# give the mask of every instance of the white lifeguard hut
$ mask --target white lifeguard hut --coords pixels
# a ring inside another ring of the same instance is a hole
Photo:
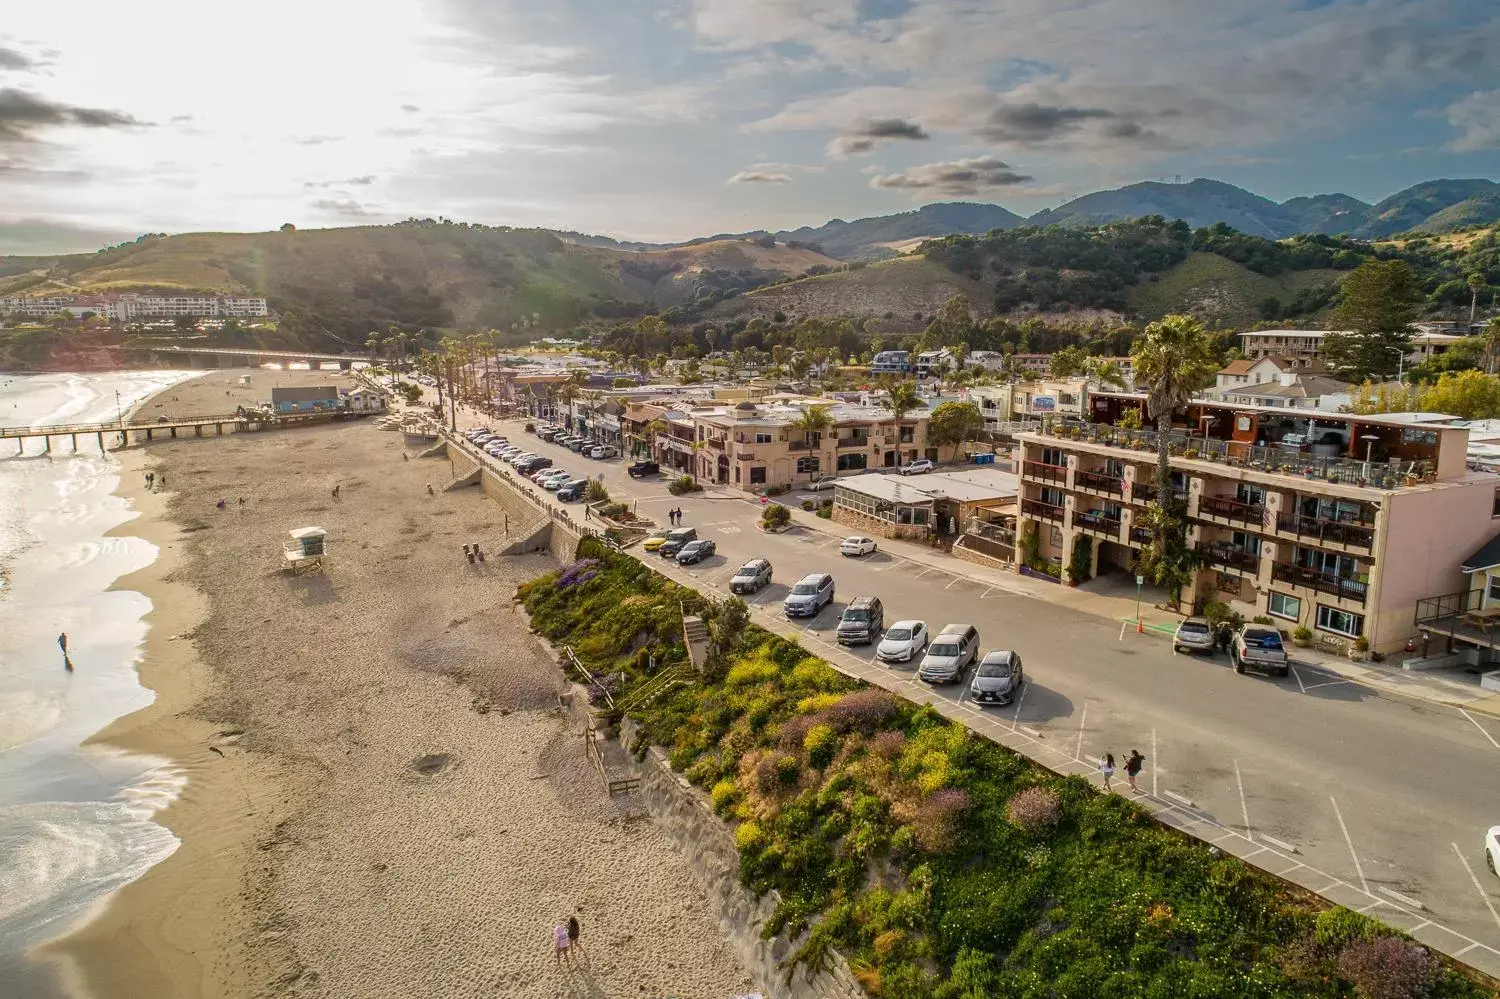
[[[294,529],[289,532],[291,540],[283,543],[284,568],[295,574],[323,571],[326,554],[326,532],[322,527],[311,526]]]

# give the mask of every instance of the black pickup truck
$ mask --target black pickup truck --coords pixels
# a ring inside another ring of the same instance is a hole
[[[661,470],[658,462],[649,460],[641,460],[633,463],[627,469],[627,474],[631,477],[636,478],[657,473]]]

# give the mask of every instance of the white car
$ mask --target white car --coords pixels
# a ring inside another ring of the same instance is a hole
[[[545,481],[561,476],[572,477],[570,473],[549,466],[538,470],[531,477],[533,481],[540,485],[545,483]]]
[[[602,445],[595,447],[588,452],[589,457],[595,459],[606,459],[616,457],[618,453],[614,447],[607,445]]]
[[[840,555],[849,556],[860,556],[873,553],[877,550],[877,544],[874,539],[862,536],[851,536],[842,540],[839,545]]]
[[[565,472],[546,477],[540,480],[540,484],[544,490],[551,491],[555,491],[559,489],[573,478],[572,474]]]
[[[1485,855],[1487,867],[1492,874],[1500,874],[1500,825],[1490,827],[1485,837]]]
[[[927,647],[930,635],[925,622],[917,620],[897,621],[886,630],[876,649],[876,658],[885,662],[909,662],[921,654]]]
[[[834,488],[837,482],[837,476],[825,476],[808,483],[804,488],[810,491],[820,491]]]
[[[928,473],[934,471],[935,465],[931,460],[923,459],[919,459],[910,462],[899,470],[902,476]]]

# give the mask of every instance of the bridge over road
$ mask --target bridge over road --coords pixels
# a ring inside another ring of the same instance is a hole
[[[305,363],[312,367],[335,364],[342,370],[351,370],[355,364],[366,365],[372,363],[372,356],[364,353],[333,354],[293,349],[257,349],[138,344],[122,347],[127,352],[148,354],[152,363],[191,368],[213,368],[258,367],[271,363]]]

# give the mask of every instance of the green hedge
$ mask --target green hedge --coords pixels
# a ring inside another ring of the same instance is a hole
[[[1093,999],[1097,997],[1354,997],[1364,993],[1340,977],[1340,956],[1392,931],[1282,884],[1209,846],[1161,826],[1123,797],[1098,793],[1081,777],[1058,777],[934,712],[847,678],[793,643],[752,626],[728,635],[713,602],[587,540],[578,563],[523,585],[518,592],[540,634],[572,645],[589,666],[625,672],[628,687],[647,678],[642,663],[682,661],[680,607],[705,616],[726,665],[716,681],[681,687],[634,713],[646,740],[669,751],[674,766],[710,795],[715,810],[735,825],[742,882],[758,895],[775,888],[782,899],[767,931],[807,932],[794,959],[817,967],[831,946],[845,954],[869,994],[904,999]],[[1020,790],[1047,787],[1061,803],[1058,824],[1027,829],[1007,817],[1006,806]],[[1418,954],[1419,971],[1430,964],[1427,996],[1440,999],[1488,994],[1450,966]]]

